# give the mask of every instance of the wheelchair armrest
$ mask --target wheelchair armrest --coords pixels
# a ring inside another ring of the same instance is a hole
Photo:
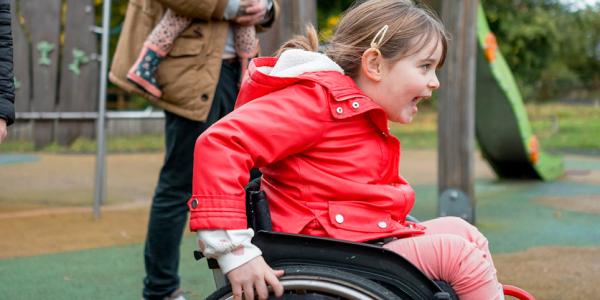
[[[260,190],[260,182],[261,178],[254,178],[246,187],[246,212],[248,227],[258,231],[262,230],[267,231],[272,231],[272,225],[270,211],[268,201],[265,192]]]
[[[270,211],[268,201],[264,192],[265,191],[248,191],[247,194],[246,210],[247,216],[248,227],[253,229],[256,231],[272,231],[272,225]]]

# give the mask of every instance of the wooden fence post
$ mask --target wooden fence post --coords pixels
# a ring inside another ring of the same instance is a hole
[[[25,25],[31,37],[32,57],[32,95],[31,110],[35,112],[50,112],[55,111],[57,91],[57,84],[59,65],[60,30],[61,10],[62,0],[26,0],[20,2],[22,13],[25,19]],[[33,131],[34,141],[35,148],[39,148],[52,142],[54,137],[53,121],[36,121]]]
[[[474,150],[474,110],[475,88],[476,24],[477,0],[444,0],[442,4],[442,19],[452,37],[449,48],[447,59],[440,78],[441,86],[438,104],[438,157],[439,171],[438,175],[439,209],[440,215],[452,215],[461,217],[470,222],[475,223],[474,172],[473,156]]]
[[[59,100],[58,110],[62,112],[93,112],[97,111],[99,65],[97,58],[97,36],[90,28],[95,25],[94,0],[67,0],[67,10],[64,34],[64,44],[61,49],[63,58],[60,75]],[[93,138],[95,130],[94,120],[79,120],[73,121],[61,120],[60,125],[55,135],[59,144],[67,145],[73,142],[76,138],[81,137]]]

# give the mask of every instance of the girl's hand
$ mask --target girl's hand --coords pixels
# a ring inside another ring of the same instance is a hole
[[[259,300],[264,300],[268,298],[268,292],[267,285],[271,285],[276,296],[281,298],[284,290],[282,285],[277,278],[283,276],[284,272],[283,270],[272,270],[264,260],[262,256],[259,256],[234,269],[227,273],[227,276],[231,284],[234,300],[242,300],[242,295],[244,295],[244,299],[253,300],[255,290]]]

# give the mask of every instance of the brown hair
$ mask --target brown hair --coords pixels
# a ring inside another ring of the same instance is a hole
[[[368,0],[363,2],[357,1],[343,16],[326,50],[325,54],[342,67],[347,75],[354,78],[358,74],[362,53],[371,47],[371,43],[378,31],[386,25],[390,26],[378,46],[384,58],[396,60],[409,56],[421,50],[433,40],[437,40],[442,43],[443,51],[439,66],[443,65],[447,51],[448,35],[443,25],[437,16],[425,6],[415,4],[410,0]],[[318,41],[315,29],[309,24],[306,36],[297,36],[284,44],[277,53],[277,57],[286,49],[297,48],[312,51],[318,51]]]
[[[318,35],[315,29],[311,24],[306,25],[306,36],[296,35],[291,39],[283,44],[276,52],[275,56],[279,57],[285,50],[292,49],[300,49],[317,52],[319,47]]]

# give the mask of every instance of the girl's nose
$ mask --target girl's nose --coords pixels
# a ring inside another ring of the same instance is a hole
[[[429,81],[428,86],[430,88],[434,90],[439,88],[440,84],[436,74],[434,74],[433,78]]]

